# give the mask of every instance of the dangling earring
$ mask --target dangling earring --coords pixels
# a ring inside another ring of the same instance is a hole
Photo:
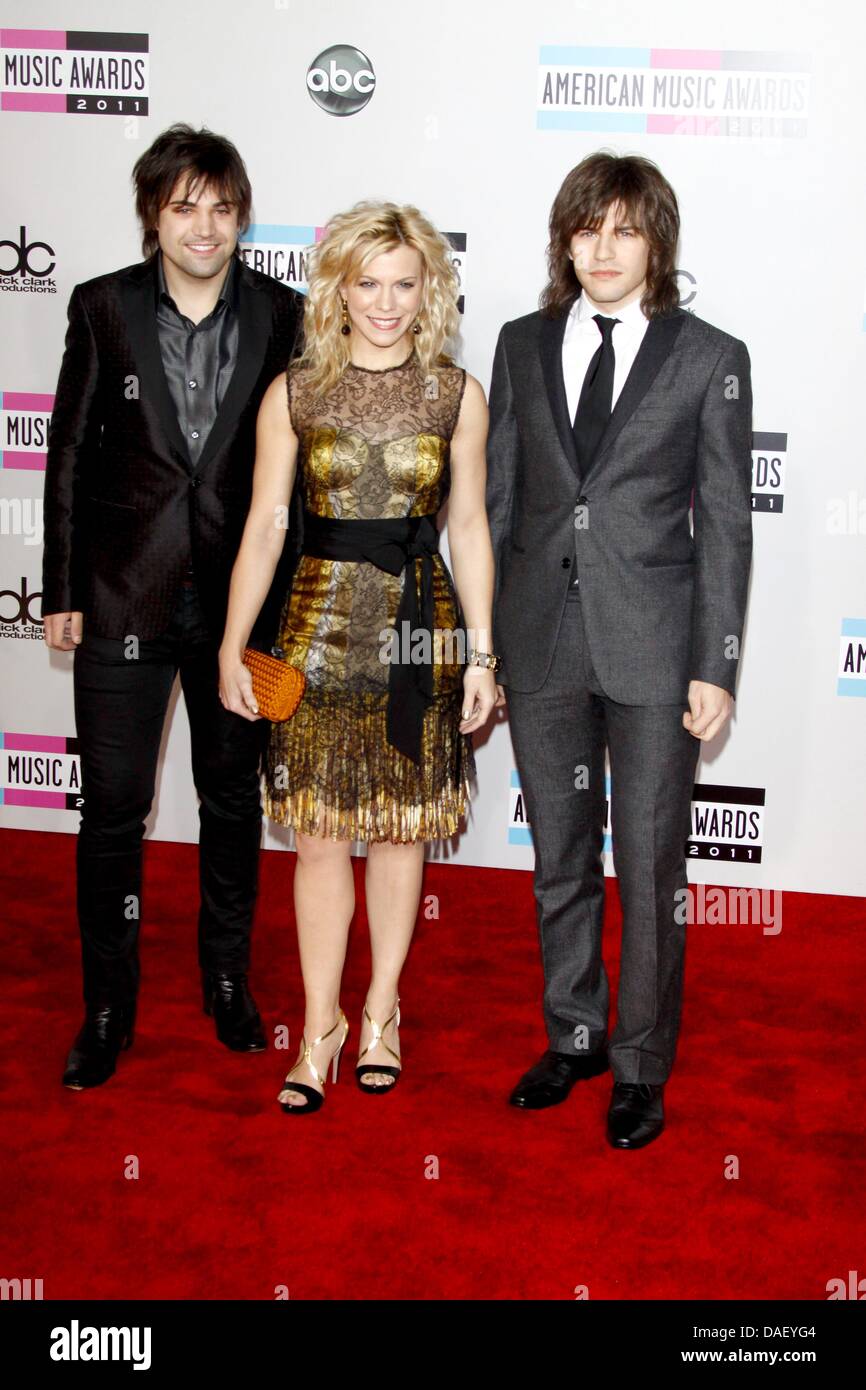
[[[414,334],[418,335],[422,332],[422,328],[420,323],[417,319],[413,326],[412,330]]]
[[[342,335],[346,336],[350,334],[351,330],[348,313],[346,300],[342,300],[342,322],[341,331]]]

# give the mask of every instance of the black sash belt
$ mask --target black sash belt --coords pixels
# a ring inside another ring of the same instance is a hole
[[[433,555],[439,551],[439,534],[435,523],[436,513],[414,517],[375,519],[333,519],[320,517],[303,508],[304,536],[302,554],[336,560],[367,561],[396,576],[418,557],[422,560],[420,606],[413,563],[406,575],[395,624],[398,638],[398,656],[412,655],[416,631],[425,630],[429,635],[425,643],[428,660],[391,661],[386,725],[388,742],[420,766],[424,710],[433,700]],[[408,652],[404,646],[404,621],[409,623]]]

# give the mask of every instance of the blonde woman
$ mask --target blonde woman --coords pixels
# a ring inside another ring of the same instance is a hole
[[[296,832],[294,897],[306,998],[301,1050],[278,1098],[287,1114],[313,1113],[323,1105],[326,1067],[336,1067],[349,1027],[340,1004],[340,984],[355,901],[350,842],[367,842],[365,887],[373,971],[361,1017],[356,1076],[363,1091],[381,1095],[394,1087],[400,1075],[399,982],[419,908],[425,842],[454,835],[465,810],[475,769],[472,738],[500,699],[490,641],[493,559],[485,508],[487,408],[482,387],[445,353],[458,328],[457,283],[448,243],[415,207],[365,201],[331,220],[323,240],[309,252],[304,355],[270,385],[259,411],[253,499],[232,579],[226,631],[220,655],[221,697],[226,707],[248,720],[258,717],[250,679],[240,657],[277,565],[297,467],[304,505],[302,550],[283,612],[279,646],[307,676],[303,700],[291,720],[272,726],[266,770],[265,813]],[[446,497],[454,583],[438,550],[436,516]]]

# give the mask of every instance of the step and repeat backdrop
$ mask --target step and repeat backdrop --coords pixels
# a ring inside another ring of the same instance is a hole
[[[150,0],[21,0],[3,5],[1,43],[0,394],[2,437],[0,480],[0,826],[75,833],[81,793],[72,700],[72,655],[49,653],[42,642],[40,585],[44,455],[71,290],[76,283],[141,258],[130,185],[131,165],[159,131],[179,119],[226,134],[240,147],[254,186],[254,217],[242,249],[250,264],[304,291],[305,253],[334,213],[367,196],[417,204],[450,236],[462,284],[461,360],[486,388],[500,324],[534,309],[543,283],[548,208],[566,172],[593,149],[643,153],[658,163],[679,194],[683,223],[679,275],[682,306],[747,342],[753,367],[753,574],[735,720],[700,762],[688,856],[693,882],[850,894],[866,893],[866,478],[863,440],[866,391],[866,97],[863,14],[847,3],[731,0],[723,7],[696,8],[689,0],[544,0],[540,3],[391,0]],[[478,781],[465,833],[428,854],[462,864],[531,869],[532,841],[504,715],[477,739]],[[167,725],[149,834],[160,839],[195,841],[197,812],[183,699],[176,694]],[[267,846],[292,849],[292,834],[267,829]]]

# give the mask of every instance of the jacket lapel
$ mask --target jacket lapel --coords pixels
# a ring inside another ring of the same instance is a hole
[[[172,453],[179,456],[189,471],[200,472],[215,455],[231,433],[241,412],[248,401],[260,373],[270,335],[272,304],[264,283],[254,278],[245,264],[238,264],[238,359],[213,426],[194,470],[178,420],[162,363],[155,309],[156,261],[152,259],[137,266],[120,281],[127,330],[140,379],[140,399],[153,405]]]
[[[542,317],[540,323],[539,350],[542,372],[552,414],[563,450],[575,474],[579,477],[579,466],[575,448],[562,367],[562,345],[568,314],[568,309],[557,318]]]
[[[159,343],[155,308],[156,276],[156,260],[152,259],[137,266],[120,280],[120,288],[127,331],[140,380],[139,397],[142,404],[150,404],[154,409],[172,452],[179,452],[188,469],[191,464],[185,441],[179,427],[175,409],[164,372]]]
[[[237,362],[213,426],[206,441],[196,469],[197,474],[203,470],[230,436],[242,411],[249,401],[261,370],[270,336],[272,313],[272,305],[266,284],[255,279],[245,264],[240,264],[237,268],[239,275],[238,297],[239,329]]]

